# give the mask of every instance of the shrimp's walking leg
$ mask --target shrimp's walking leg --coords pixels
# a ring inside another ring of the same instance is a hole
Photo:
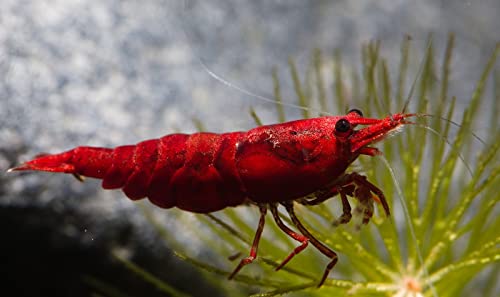
[[[351,220],[352,216],[351,211],[351,207],[348,200],[345,192],[341,189],[339,189],[339,193],[341,198],[343,211],[342,215],[337,219],[332,222],[333,227],[334,226],[338,226],[340,224],[346,224]]]
[[[322,253],[331,259],[327,266],[323,275],[318,285],[319,288],[323,284],[332,268],[334,267],[338,260],[337,254],[332,250],[323,244],[312,235],[305,227],[296,216],[293,207],[293,203],[287,202],[283,203],[292,221],[302,234],[307,237],[312,244]]]
[[[306,248],[310,239],[302,235],[295,232],[285,225],[279,216],[278,210],[276,204],[271,204],[270,209],[272,213],[274,219],[279,228],[292,238],[297,241],[301,242],[301,245],[295,248],[275,270],[278,271],[288,263],[294,256],[298,254]]]
[[[390,209],[384,194],[379,188],[367,180],[367,177],[354,172],[343,176],[328,190],[321,190],[314,193],[315,198],[311,200],[302,200],[298,202],[305,205],[315,205],[321,203],[335,195],[340,194],[343,207],[343,213],[338,219],[333,222],[333,225],[345,224],[351,220],[351,209],[347,196],[355,197],[360,203],[361,207],[357,207],[355,211],[362,212],[364,216],[363,220],[363,224],[366,224],[371,218],[373,214],[373,208],[372,201],[374,200],[382,204],[382,206],[387,217],[390,217]]]
[[[354,211],[359,214],[363,214],[362,224],[367,224],[373,216],[374,209],[373,204],[374,197],[371,192],[370,189],[363,185],[357,187],[355,192],[355,196],[359,203],[356,207]],[[356,227],[358,228],[361,226],[357,225]]]
[[[262,233],[265,223],[265,216],[267,212],[267,207],[264,205],[259,205],[260,215],[258,226],[252,245],[250,252],[250,255],[247,257],[242,259],[239,264],[231,274],[228,278],[228,279],[232,279],[239,271],[242,267],[253,262],[257,256],[258,246]]]
[[[376,186],[367,180],[366,176],[361,175],[357,173],[352,173],[351,172],[350,177],[353,181],[358,187],[363,187],[365,188],[376,195],[383,207],[386,215],[388,218],[390,215],[390,210],[386,199],[385,196],[382,191]]]
[[[303,200],[298,202],[304,205],[317,205],[329,199],[334,197],[335,195],[339,194],[342,202],[342,207],[343,211],[341,216],[332,222],[332,226],[337,226],[340,224],[346,224],[350,221],[352,217],[350,204],[347,198],[347,195],[353,196],[353,194],[355,187],[352,183],[344,186],[335,186],[327,192],[320,192],[316,194],[316,198],[311,200]]]

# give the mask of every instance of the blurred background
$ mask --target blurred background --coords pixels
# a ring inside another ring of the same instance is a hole
[[[80,183],[69,176],[31,173],[5,174],[5,170],[41,152],[59,152],[79,145],[112,146],[128,144],[178,131],[189,133],[197,130],[192,118],[200,119],[207,130],[217,132],[249,129],[255,125],[248,113],[249,106],[253,106],[266,124],[276,122],[272,105],[214,80],[205,68],[235,85],[262,96],[272,97],[271,68],[276,67],[281,78],[284,101],[295,102],[292,83],[286,74],[288,57],[295,57],[300,72],[309,61],[314,48],[320,48],[325,54],[340,48],[347,66],[359,67],[360,45],[372,40],[381,40],[383,54],[397,57],[389,68],[397,69],[401,40],[410,36],[416,57],[412,63],[418,65],[430,33],[434,36],[436,52],[441,53],[450,32],[457,34],[450,88],[457,97],[457,107],[463,109],[488,56],[498,40],[500,2],[495,0],[456,1],[258,1],[76,0],[46,0],[30,1],[2,0],[0,7],[0,267],[3,296],[92,296],[91,278],[125,285],[130,296],[163,296],[152,286],[140,281],[109,256],[109,250],[117,250],[189,295],[198,296],[224,296],[205,281],[194,268],[176,258],[134,204],[120,192],[103,191],[95,179]],[[197,238],[182,229],[182,224],[200,224],[193,215],[186,214],[180,222],[171,210],[158,210],[154,212],[193,253],[217,259]],[[291,119],[300,117],[299,109],[285,108]],[[476,131],[481,136],[489,132],[486,125]]]

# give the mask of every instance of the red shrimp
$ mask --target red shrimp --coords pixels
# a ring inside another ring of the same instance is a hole
[[[306,205],[318,204],[338,194],[342,201],[343,213],[336,223],[347,223],[351,217],[351,208],[346,196],[351,196],[359,200],[360,204],[370,206],[365,209],[363,223],[367,223],[373,214],[373,201],[380,202],[387,216],[391,215],[383,192],[357,172],[346,173],[347,168],[360,155],[375,156],[381,152],[370,145],[383,139],[406,124],[411,124],[406,119],[417,115],[413,114],[396,113],[382,119],[366,118],[356,108],[344,116],[328,116],[257,127],[246,132],[178,134],[167,135],[161,138],[144,141],[134,145],[119,146],[114,149],[82,146],[59,154],[42,155],[8,171],[30,170],[69,173],[79,177],[83,176],[101,179],[103,189],[121,189],[132,201],[147,197],[153,204],[163,208],[177,207],[183,210],[199,213],[209,213],[233,206],[250,203],[259,206],[261,215],[249,256],[243,259],[229,277],[233,278],[241,268],[255,259],[259,242],[264,226],[266,212],[269,208],[277,224],[285,233],[301,243],[275,270],[281,269],[293,256],[304,250],[309,242],[331,259],[319,283],[320,287],[337,261],[336,253],[316,239],[302,224],[295,214],[293,207],[294,201]],[[279,217],[277,208],[280,203],[285,207],[293,223],[302,234],[294,232]],[[354,129],[359,125],[367,126],[360,129]]]

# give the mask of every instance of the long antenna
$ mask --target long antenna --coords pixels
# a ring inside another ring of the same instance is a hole
[[[422,268],[424,276],[427,277],[429,276],[429,271],[425,266],[421,250],[418,244],[418,241],[409,211],[401,189],[399,184],[396,179],[394,171],[385,157],[381,156],[381,158],[386,166],[390,172],[393,181],[399,198],[403,209],[404,215],[406,219],[410,233],[410,235],[416,247],[416,251],[418,260]],[[411,100],[415,91],[416,85],[422,73],[425,66],[425,62],[427,58],[430,53],[430,49],[432,46],[432,37],[429,37],[426,47],[425,53],[420,64],[415,77],[411,85],[408,95],[406,99],[401,113],[405,114]],[[430,283],[429,286],[433,296],[438,297],[438,294],[436,289],[432,283]],[[430,131],[440,135],[439,133],[431,128],[429,128]],[[444,140],[448,143],[446,139]]]
[[[416,251],[419,262],[421,263],[424,274],[428,279],[429,273],[427,267],[424,266],[424,262],[421,250],[418,244],[418,239],[417,241],[415,230],[412,222],[410,213],[402,190],[397,179],[394,171],[387,159],[382,155],[377,156],[382,160],[384,164],[388,169],[391,175],[397,193],[403,209],[404,215],[406,217],[410,234],[415,243],[416,247]],[[437,293],[436,289],[432,283],[428,283],[433,296],[438,297],[438,293]]]
[[[425,63],[426,57],[428,56],[430,49],[432,45],[432,39],[433,38],[429,37],[426,48],[424,58],[423,56],[422,61],[420,64],[415,77],[410,88],[409,94],[408,95],[405,101],[405,103],[401,112],[402,114],[406,113],[407,108],[413,96],[418,80],[421,76]]]
[[[279,104],[283,106],[295,108],[302,110],[312,111],[315,112],[326,115],[332,115],[332,114],[321,110],[290,103],[276,101],[276,100],[271,98],[254,93],[248,90],[238,86],[230,82],[219,75],[213,72],[199,56],[197,56],[197,60],[206,72],[213,78],[225,85],[240,92],[241,93],[253,97],[262,101],[275,104]]]
[[[426,117],[431,117],[439,119],[443,121],[448,122],[453,126],[461,128],[463,126],[458,123],[452,120],[451,120],[439,115],[427,114],[419,114],[419,116]],[[466,131],[469,132],[473,137],[474,138],[479,141],[482,145],[486,146],[487,145],[486,142],[473,131],[469,129]]]
[[[317,113],[321,115],[327,115],[332,116],[333,114],[322,110],[291,103],[282,102],[266,96],[260,95],[237,85],[233,83],[212,71],[206,63],[202,59],[200,55],[194,54],[198,62],[207,73],[213,78],[219,82],[241,93],[262,101],[265,102],[282,105],[282,106],[294,108],[301,110],[311,111]],[[182,23],[181,29],[187,41],[187,44],[190,50],[194,53],[196,52],[189,41],[189,35],[186,30],[186,26],[185,21],[186,17],[181,17]],[[183,9],[182,13],[185,14],[186,10],[186,4],[187,0],[183,0]]]

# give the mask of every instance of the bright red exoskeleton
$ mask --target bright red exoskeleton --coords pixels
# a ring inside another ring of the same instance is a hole
[[[164,208],[176,207],[190,212],[205,213],[217,211],[229,206],[236,206],[247,203],[258,205],[261,213],[258,227],[249,257],[243,258],[229,278],[233,278],[241,268],[255,259],[259,240],[264,226],[266,212],[269,208],[277,224],[284,232],[301,243],[276,269],[280,269],[295,255],[304,249],[309,241],[321,252],[331,259],[320,281],[320,287],[337,261],[337,254],[317,240],[302,224],[294,214],[293,202],[309,205],[317,204],[339,194],[343,205],[343,214],[335,223],[347,223],[351,217],[351,209],[347,196],[357,198],[361,205],[365,205],[363,223],[367,223],[373,214],[373,200],[381,202],[386,214],[390,214],[389,207],[381,190],[357,173],[346,173],[347,168],[360,155],[376,156],[379,151],[369,145],[381,140],[405,124],[411,124],[406,119],[416,115],[397,113],[382,119],[366,118],[356,108],[344,116],[328,116],[257,127],[246,132],[180,134],[171,134],[158,139],[144,141],[134,145],[119,146],[114,149],[82,146],[59,154],[41,155],[9,171],[30,170],[70,173],[77,177],[84,176],[102,179],[102,187],[106,189],[121,189],[132,201],[147,197],[155,205]],[[285,225],[279,216],[277,208],[280,203],[285,207],[300,234],[295,232]],[[360,129],[354,129],[359,125],[367,126]]]

